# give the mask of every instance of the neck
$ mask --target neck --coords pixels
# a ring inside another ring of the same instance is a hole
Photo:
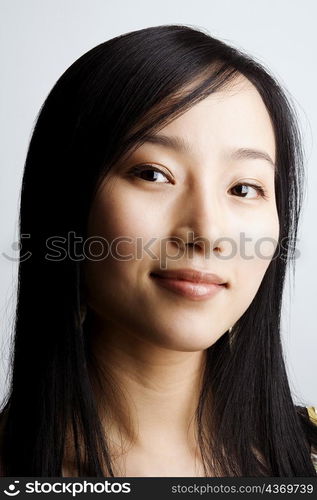
[[[205,351],[188,352],[174,351],[139,338],[131,332],[125,332],[108,324],[95,321],[90,329],[90,350],[94,359],[93,368],[97,368],[98,377],[93,377],[98,407],[105,429],[106,435],[114,442],[123,440],[138,449],[146,450],[147,448],[160,450],[164,441],[173,450],[183,448],[193,449],[197,447],[195,431],[195,412],[197,407],[202,384],[203,371],[205,364]]]

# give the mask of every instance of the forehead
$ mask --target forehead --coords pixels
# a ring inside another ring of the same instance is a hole
[[[228,86],[212,94],[193,106],[180,116],[161,129],[160,133],[181,137],[193,146],[193,151],[197,153],[204,151],[208,153],[222,148],[226,149],[251,148],[266,150],[275,161],[275,140],[273,127],[269,114],[259,93],[253,84],[243,76],[239,76]]]

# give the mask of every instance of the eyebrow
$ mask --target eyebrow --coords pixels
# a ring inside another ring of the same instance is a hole
[[[193,151],[192,145],[183,138],[178,136],[168,136],[160,134],[147,134],[142,142],[143,143],[149,143],[154,144],[172,149],[180,153],[187,154],[191,154]],[[228,156],[233,160],[252,159],[259,159],[267,161],[275,170],[275,165],[272,159],[268,153],[264,151],[256,149],[250,148],[240,148],[235,150],[231,150]]]

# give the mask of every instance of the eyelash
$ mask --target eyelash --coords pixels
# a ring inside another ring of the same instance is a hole
[[[131,169],[131,174],[135,174],[139,173],[139,174],[145,171],[149,171],[149,170],[157,172],[165,176],[165,177],[169,177],[164,172],[157,168],[149,164],[145,164],[147,165],[140,165],[136,166]],[[263,187],[259,185],[251,183],[245,182],[241,183],[238,183],[230,189],[233,189],[240,186],[248,186],[254,188],[260,196],[261,197],[265,199],[268,198],[267,193]],[[146,181],[151,182],[146,179],[141,179]],[[244,198],[246,197],[240,196],[237,197]]]

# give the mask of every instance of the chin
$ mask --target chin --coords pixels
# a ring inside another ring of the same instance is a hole
[[[211,346],[220,338],[223,333],[219,334],[199,335],[193,330],[192,331],[184,334],[184,331],[176,333],[174,333],[173,337],[169,336],[168,338],[161,337],[160,341],[160,345],[165,348],[172,350],[183,352],[194,352],[201,351],[205,350]]]

